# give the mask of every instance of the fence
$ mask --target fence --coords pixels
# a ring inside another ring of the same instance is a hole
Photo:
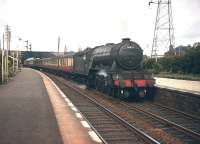
[[[17,51],[11,51],[8,55],[8,51],[4,50],[1,50],[0,48],[0,83],[3,83],[7,82],[9,77],[14,76],[15,76],[18,70],[19,64],[19,52]]]
[[[0,63],[1,65],[1,69],[0,73],[1,83],[3,83],[7,81],[8,79],[8,55],[7,51],[4,50],[0,50],[0,54],[1,58],[0,59],[1,59]]]

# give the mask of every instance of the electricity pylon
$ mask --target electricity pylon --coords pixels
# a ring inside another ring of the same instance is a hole
[[[165,52],[168,51],[173,52],[174,50],[175,45],[174,30],[173,24],[172,13],[171,0],[153,0],[149,2],[149,5],[153,4],[157,4],[157,11],[156,20],[155,24],[153,41],[151,54],[151,58],[155,58],[157,62],[157,58],[164,55]]]

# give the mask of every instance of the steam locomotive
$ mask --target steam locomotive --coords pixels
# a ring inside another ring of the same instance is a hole
[[[143,51],[139,45],[128,38],[123,38],[121,43],[115,44],[111,43],[93,48],[88,48],[82,51],[75,53],[68,54],[64,56],[60,57],[41,59],[37,59],[25,61],[25,65],[46,70],[53,72],[58,73],[65,77],[76,79],[83,82],[90,88],[96,89],[100,91],[108,94],[112,96],[121,98],[122,99],[128,99],[132,98],[139,99],[149,98],[149,99],[153,97],[155,80],[150,72],[146,72],[143,68]]]

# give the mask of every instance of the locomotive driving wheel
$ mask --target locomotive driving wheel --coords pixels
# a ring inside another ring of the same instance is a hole
[[[131,92],[129,89],[119,89],[118,94],[118,96],[120,99],[127,100],[130,98]]]
[[[89,74],[87,82],[87,86],[90,88],[95,88],[96,86],[96,81],[95,83],[96,79],[95,75],[96,74],[93,73]]]
[[[146,89],[144,88],[138,88],[137,95],[138,99],[144,99],[146,97],[147,93]]]
[[[124,93],[123,95],[124,99],[128,99],[129,98],[131,94],[130,90],[126,89],[125,88]]]

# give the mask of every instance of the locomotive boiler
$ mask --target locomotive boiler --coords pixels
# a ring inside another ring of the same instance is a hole
[[[143,52],[139,45],[137,43],[133,42],[131,42],[129,38],[124,38],[126,39],[122,39],[122,42],[118,44],[113,44],[109,43],[104,46],[95,47],[92,53],[91,59],[93,62],[93,69],[94,67],[99,68],[105,68],[106,66],[113,70],[133,70],[140,69],[141,67],[143,56]],[[103,66],[105,67],[100,67]]]

